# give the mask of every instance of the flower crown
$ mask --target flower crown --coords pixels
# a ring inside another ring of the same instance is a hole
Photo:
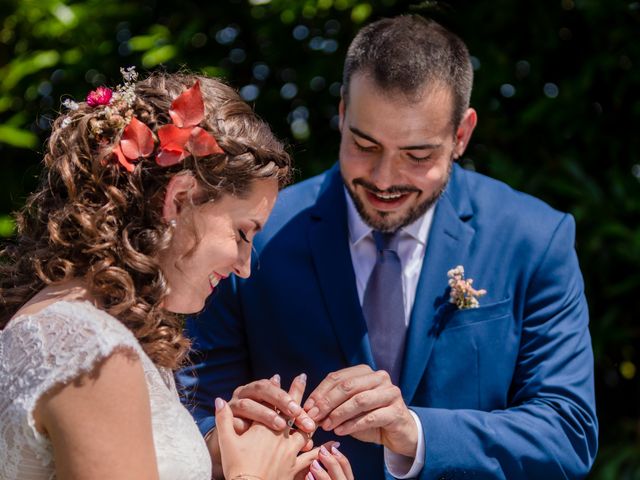
[[[117,86],[115,92],[105,87],[99,87],[87,95],[86,102],[90,107],[102,109],[90,123],[91,135],[101,143],[110,143],[109,138],[116,135],[120,138],[109,155],[105,156],[105,161],[115,160],[129,172],[134,170],[136,162],[143,158],[149,158],[156,150],[156,137],[150,128],[133,114],[133,106],[136,98],[135,85],[138,75],[134,67],[121,70],[125,84]],[[168,167],[181,163],[187,156],[202,157],[225,153],[213,135],[198,125],[204,120],[205,110],[199,80],[194,85],[183,92],[172,102],[169,112],[172,123],[161,126],[157,131],[159,147],[155,157],[156,163],[163,167]],[[72,110],[76,110],[78,106],[74,101],[66,100],[63,105]],[[63,123],[63,127],[68,124],[68,116]]]

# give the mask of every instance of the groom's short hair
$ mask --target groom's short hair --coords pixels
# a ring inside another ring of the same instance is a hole
[[[348,50],[344,64],[342,94],[345,104],[348,104],[350,78],[356,73],[363,73],[369,76],[380,88],[404,95],[407,99],[412,100],[423,93],[425,85],[444,86],[451,88],[454,100],[453,123],[457,126],[469,105],[473,80],[473,71],[467,47],[459,37],[436,22],[418,15],[404,15],[391,18],[385,18],[372,23],[361,29],[352,42]]]

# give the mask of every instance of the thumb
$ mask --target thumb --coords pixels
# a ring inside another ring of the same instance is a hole
[[[220,398],[216,398],[215,403],[215,411],[216,427],[218,432],[218,436],[221,444],[223,443],[222,439],[229,441],[233,435],[235,436],[234,424],[233,420],[234,420],[233,414],[226,401]]]

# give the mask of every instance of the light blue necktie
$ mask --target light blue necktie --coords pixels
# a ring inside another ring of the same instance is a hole
[[[363,302],[363,311],[367,324],[372,351],[378,369],[386,370],[390,374],[392,381],[395,385],[399,384],[406,334],[402,280],[402,268],[400,259],[397,253],[398,238],[391,233],[384,233],[373,230],[373,237],[376,244],[377,256],[375,265],[366,287]]]

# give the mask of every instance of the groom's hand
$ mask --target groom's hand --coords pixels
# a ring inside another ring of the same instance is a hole
[[[396,453],[410,457],[415,457],[418,440],[418,428],[402,397],[400,389],[391,383],[388,373],[384,371],[374,371],[367,365],[359,365],[330,373],[310,395],[303,407],[312,419],[326,431],[332,430],[338,435],[350,435],[362,441],[381,444]]]

